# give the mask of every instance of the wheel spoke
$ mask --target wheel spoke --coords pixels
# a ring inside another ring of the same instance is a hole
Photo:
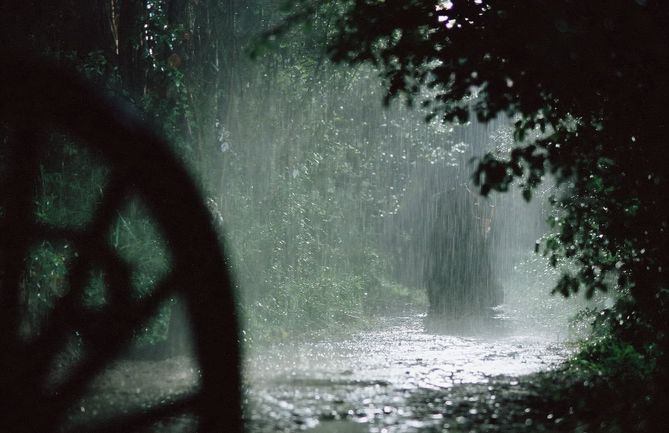
[[[0,206],[6,210],[0,228],[0,309],[0,339],[3,343],[3,352],[4,356],[0,357],[0,367],[6,372],[3,361],[6,357],[11,363],[11,358],[19,348],[19,336],[18,329],[20,320],[19,301],[20,283],[24,268],[23,264],[28,251],[30,234],[33,227],[33,217],[32,213],[39,152],[41,141],[36,133],[27,128],[20,128],[15,132],[9,166],[10,170],[4,188],[5,189]]]
[[[98,264],[104,269],[107,264],[120,274],[114,276],[115,280],[126,280],[127,284],[119,284],[119,293],[126,293],[129,289],[129,271],[108,247],[106,238],[116,212],[125,199],[127,188],[127,181],[117,174],[109,185],[97,210],[89,229],[84,232],[39,225],[40,232],[51,237],[71,240],[79,256],[70,264],[67,277],[68,291],[55,305],[44,330],[28,347],[28,357],[33,373],[31,379],[36,385],[43,386],[50,371],[52,361],[66,341],[74,327],[73,318],[78,316],[85,289],[89,279],[89,273]]]

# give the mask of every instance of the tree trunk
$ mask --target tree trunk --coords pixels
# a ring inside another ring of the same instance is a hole
[[[137,102],[143,96],[146,73],[144,67],[143,36],[142,25],[146,10],[146,6],[144,0],[120,0],[118,23],[118,63],[120,75],[125,88],[129,93],[130,97]]]

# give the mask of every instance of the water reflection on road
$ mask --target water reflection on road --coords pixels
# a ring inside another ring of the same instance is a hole
[[[425,332],[421,315],[385,319],[376,330],[358,333],[337,341],[312,341],[291,343],[250,351],[245,368],[248,386],[246,391],[247,417],[251,431],[292,431],[300,429],[316,432],[430,431],[442,422],[443,410],[428,411],[411,406],[417,394],[451,389],[458,384],[484,384],[495,376],[517,376],[544,370],[560,361],[566,355],[563,346],[553,338],[533,336],[530,331],[494,336],[458,336],[433,334]],[[448,400],[445,396],[439,404],[447,407]],[[512,387],[514,379],[506,379]]]

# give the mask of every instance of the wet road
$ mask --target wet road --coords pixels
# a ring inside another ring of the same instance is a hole
[[[471,422],[479,425],[484,414],[486,424],[502,415],[498,398],[523,400],[528,391],[519,387],[515,377],[548,369],[564,358],[566,351],[555,339],[531,335],[531,329],[498,335],[442,335],[425,332],[421,314],[383,320],[376,330],[361,332],[336,341],[310,341],[279,345],[250,352],[246,362],[245,375],[248,385],[245,392],[247,425],[251,432],[307,431],[312,433],[347,432],[393,433],[398,432],[466,431]],[[531,426],[532,420],[520,407],[521,417],[514,416],[514,408],[507,408],[505,414]],[[495,431],[494,424],[487,424],[489,431]]]

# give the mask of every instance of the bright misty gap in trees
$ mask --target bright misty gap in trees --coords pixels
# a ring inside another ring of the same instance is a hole
[[[263,80],[267,90],[256,96],[251,84],[244,93],[246,100],[233,102],[245,115],[233,114],[234,121],[220,126],[219,144],[224,167],[219,195],[212,202],[233,248],[250,341],[259,333],[280,336],[302,327],[331,329],[360,319],[370,311],[384,311],[382,304],[400,293],[399,303],[421,302],[422,293],[432,294],[431,313],[443,319],[466,320],[495,317],[493,308],[505,300],[526,300],[526,291],[536,289],[533,299],[555,306],[564,300],[543,299],[556,278],[542,258],[534,256],[534,244],[548,229],[544,223],[550,214],[547,198],[553,191],[547,189],[529,205],[516,191],[506,196],[479,197],[470,181],[475,158],[498,147],[500,154],[511,146],[510,130],[505,121],[461,126],[423,123],[422,114],[397,104],[387,110],[380,106],[381,90],[369,70],[347,71],[324,65],[315,85],[312,77],[278,73],[277,84]],[[296,94],[286,94],[283,86],[302,89]],[[511,305],[519,319],[525,314]]]

